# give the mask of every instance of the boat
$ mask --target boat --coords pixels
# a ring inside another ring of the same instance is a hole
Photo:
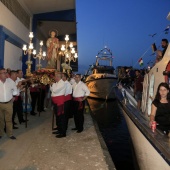
[[[120,102],[120,105],[123,109],[123,113],[126,120],[132,141],[139,167],[140,170],[170,170],[170,139],[167,134],[157,128],[154,133],[149,126],[149,116],[151,112],[151,106],[152,100],[155,96],[157,91],[158,85],[162,82],[166,82],[170,84],[170,45],[169,45],[164,55],[163,59],[154,65],[149,72],[145,74],[144,78],[143,87],[142,101],[141,110],[137,110],[137,102],[133,96],[133,88],[128,86],[119,84],[117,89],[115,87],[115,93],[117,97]]]
[[[105,47],[99,51],[96,57],[96,61],[95,65],[91,65],[87,73],[88,76],[86,76],[85,82],[88,87],[90,91],[90,93],[89,97],[101,99],[114,99],[115,97],[114,91],[114,87],[117,81],[117,77],[115,71],[115,70],[112,64],[113,58],[111,50],[106,47]],[[101,62],[105,62],[105,64],[101,66]]]

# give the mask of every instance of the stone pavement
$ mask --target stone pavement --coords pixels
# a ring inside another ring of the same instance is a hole
[[[63,138],[56,138],[51,129],[52,112],[50,109],[41,113],[40,118],[38,115],[34,116],[28,115],[28,126],[26,129],[24,124],[18,125],[19,129],[13,131],[17,139],[13,141],[6,136],[0,139],[0,170],[106,170],[110,169],[108,162],[112,163],[111,168],[113,164],[108,155],[107,147],[103,149],[100,143],[98,136],[96,132],[94,124],[90,114],[85,114],[85,130],[81,133],[77,133],[70,129],[74,127],[74,123],[73,119],[70,119],[67,133],[67,137]]]

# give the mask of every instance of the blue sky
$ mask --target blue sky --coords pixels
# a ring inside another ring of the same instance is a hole
[[[106,46],[111,49],[114,57],[113,64],[114,67],[120,66],[132,66],[139,69],[138,61],[141,56],[144,62],[144,66],[147,66],[147,64],[150,60],[153,61],[155,60],[155,56],[150,56],[152,53],[151,44],[155,42],[157,46],[160,46],[162,38],[167,38],[170,42],[170,33],[165,35],[164,30],[170,23],[166,18],[170,10],[170,0],[77,0],[76,3],[77,29],[78,48],[79,62],[79,72],[84,73],[88,69],[89,65],[95,63],[95,57],[100,50]],[[153,34],[156,33],[158,34],[152,38],[149,34]]]

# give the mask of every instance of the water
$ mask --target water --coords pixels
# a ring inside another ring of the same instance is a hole
[[[133,165],[132,147],[130,139],[130,134],[129,134],[125,119],[124,119],[122,111],[121,113],[121,108],[119,108],[117,100],[105,102],[100,100],[92,99],[88,99],[89,104],[95,119],[97,122],[101,133],[107,146],[113,161],[115,165],[117,170],[124,170],[126,169],[133,170],[135,169]]]

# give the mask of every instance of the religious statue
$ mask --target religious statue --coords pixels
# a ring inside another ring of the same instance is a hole
[[[55,36],[57,36],[57,32],[56,30],[52,30],[51,32],[50,30],[50,39],[49,37],[46,43],[47,47],[47,68],[51,68],[55,69],[60,70],[60,57],[58,53],[59,45],[59,41],[57,37]]]
[[[68,64],[64,63],[61,64],[61,65],[63,69],[63,72],[67,73],[69,76],[69,72],[70,73],[72,69]]]

